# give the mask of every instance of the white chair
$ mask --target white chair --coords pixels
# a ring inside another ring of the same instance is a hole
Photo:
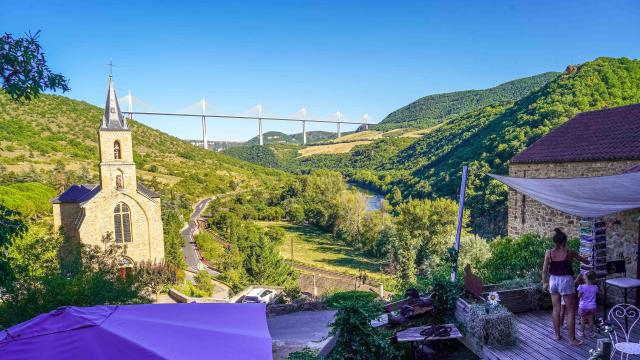
[[[630,355],[640,355],[640,338],[635,342],[631,341],[632,330],[640,318],[640,309],[630,304],[619,304],[611,308],[607,317],[609,323],[612,327],[611,338],[613,347],[611,355],[612,359],[616,352],[620,352],[620,359],[628,359]]]

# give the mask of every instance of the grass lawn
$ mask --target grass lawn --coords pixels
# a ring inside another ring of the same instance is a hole
[[[379,278],[383,276],[381,272],[382,261],[371,258],[343,244],[330,234],[310,226],[303,226],[282,222],[256,222],[259,226],[268,227],[279,227],[285,230],[285,239],[280,245],[280,254],[287,259],[291,259],[291,240],[293,240],[293,257],[295,262],[323,269],[345,273],[357,276],[361,268],[373,277]]]

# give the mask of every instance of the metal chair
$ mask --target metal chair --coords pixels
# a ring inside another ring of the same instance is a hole
[[[618,274],[622,274],[623,276],[604,280],[604,314],[607,314],[607,289],[609,285],[623,290],[625,305],[628,301],[628,290],[633,289],[640,288],[640,279],[630,278],[626,277],[626,264],[624,260],[608,261],[607,264],[607,275]]]
[[[630,355],[640,355],[640,338],[635,342],[631,341],[632,330],[640,318],[640,309],[630,304],[618,304],[611,309],[607,317],[609,324],[614,328],[610,334],[612,343],[612,350],[611,357],[612,359],[616,352],[620,352],[620,359],[628,359]]]

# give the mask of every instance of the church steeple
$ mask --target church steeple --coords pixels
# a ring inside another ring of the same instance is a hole
[[[102,191],[136,191],[137,187],[136,172],[135,164],[133,160],[133,154],[132,133],[125,119],[120,110],[112,78],[110,74],[108,93],[103,116],[101,126],[98,132],[99,138],[100,164],[100,182]]]
[[[109,82],[108,93],[105,106],[100,130],[117,130],[115,131],[129,130],[129,128],[126,119],[122,114],[119,105],[114,86],[113,85],[112,75],[110,73],[109,78]]]

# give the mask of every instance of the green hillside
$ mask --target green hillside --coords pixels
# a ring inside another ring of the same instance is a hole
[[[290,135],[277,131],[269,131],[263,133],[263,140],[264,144],[278,144],[297,143],[295,139]],[[260,137],[256,136],[246,142],[246,145],[259,145],[259,138]]]
[[[419,139],[384,138],[365,145],[356,146],[350,153],[310,156],[290,162],[289,166],[298,169],[328,168],[341,171],[352,180],[386,193],[397,187],[404,198],[445,197],[455,198],[459,190],[461,169],[464,164],[470,165],[470,176],[467,202],[471,211],[474,230],[486,236],[504,233],[506,216],[506,188],[484,175],[490,172],[508,174],[508,161],[514,155],[554,128],[580,112],[640,102],[640,61],[623,58],[599,58],[577,67],[577,71],[557,76],[543,87],[516,101],[504,101],[450,117],[446,122]]]
[[[381,167],[388,170],[395,169],[402,164],[410,171],[411,180],[398,183],[410,194],[420,181],[423,188],[430,188],[430,196],[452,196],[457,192],[462,164],[469,164],[471,169],[469,200],[477,219],[482,219],[482,227],[491,229],[495,232],[504,232],[504,222],[506,210],[506,189],[484,175],[489,172],[508,174],[508,160],[541,137],[579,112],[626,105],[640,102],[640,60],[599,58],[579,66],[575,73],[564,74],[505,109],[485,108],[472,116],[464,116],[447,124],[432,136],[424,137],[411,146],[398,153],[392,161]],[[446,142],[450,144],[447,151],[441,151]],[[445,140],[456,138],[454,144]]]
[[[4,171],[12,173],[16,176],[40,176],[56,187],[64,187],[76,177],[85,182],[97,179],[98,164],[97,131],[102,114],[102,109],[87,103],[59,96],[45,95],[29,103],[23,104],[15,103],[4,94],[0,94],[0,163]],[[134,145],[134,158],[142,181],[150,182],[153,178],[161,185],[172,188],[193,198],[223,191],[239,186],[248,186],[264,176],[278,177],[280,173],[193,146],[186,142],[131,120]],[[55,174],[63,171],[72,179],[55,179]],[[36,174],[31,174],[35,168]]]
[[[532,91],[541,87],[551,80],[558,76],[558,72],[548,72],[533,76],[519,79],[504,83],[492,88],[481,90],[471,90],[425,96],[393,112],[380,122],[376,129],[390,129],[396,127],[407,127],[416,126],[421,127],[434,125],[454,115],[462,114],[475,109],[500,102],[518,100]]]
[[[302,133],[298,133],[289,135],[278,131],[270,131],[263,133],[263,142],[268,145],[273,144],[303,144],[303,137]],[[336,133],[323,131],[307,131],[307,143],[311,144],[312,143],[324,141],[336,138]],[[246,142],[244,145],[259,145],[259,139],[257,135]]]
[[[102,114],[102,109],[87,103],[59,96],[44,95],[25,104],[13,102],[5,93],[0,93],[0,188],[0,207],[21,212],[24,216],[51,217],[51,206],[44,198],[50,199],[73,183],[93,183],[97,181],[98,163],[97,132]],[[241,188],[253,188],[259,184],[274,183],[288,177],[286,173],[266,168],[194,146],[189,143],[131,120],[134,145],[134,160],[137,166],[138,180],[161,194],[166,258],[171,262],[179,266],[183,265],[182,240],[179,232],[196,199]],[[37,196],[25,196],[24,186],[36,186]],[[33,184],[19,187],[23,183]]]
[[[320,131],[307,131],[307,142],[308,144],[329,140],[336,138],[336,132]],[[297,133],[290,136],[299,144],[303,144],[303,137],[302,133]]]

